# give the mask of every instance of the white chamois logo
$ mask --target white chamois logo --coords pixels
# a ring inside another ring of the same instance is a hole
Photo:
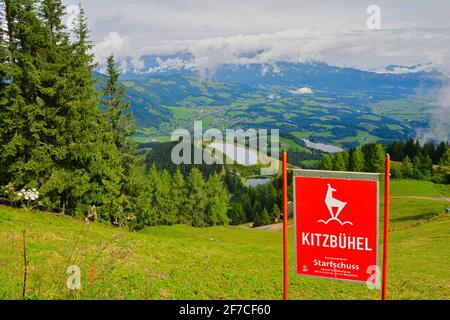
[[[333,192],[336,192],[337,190],[333,188],[329,183],[328,186],[328,190],[326,194],[325,201],[325,203],[331,216],[331,218],[326,221],[322,220],[318,220],[318,223],[323,223],[327,225],[330,221],[335,221],[339,222],[342,226],[346,224],[354,225],[349,221],[342,222],[338,217],[347,204],[347,202],[344,202],[333,198]],[[336,208],[338,209],[335,215],[332,208]]]

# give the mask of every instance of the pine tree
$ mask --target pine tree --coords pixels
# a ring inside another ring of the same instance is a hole
[[[130,187],[130,176],[134,167],[140,165],[139,158],[135,155],[136,151],[136,147],[130,138],[134,131],[134,121],[130,113],[125,114],[130,105],[125,99],[126,96],[124,87],[119,84],[119,73],[115,66],[114,57],[111,55],[108,59],[107,64],[106,83],[102,90],[103,97],[101,101],[104,108],[105,115],[109,126],[108,132],[112,134],[112,138],[116,148],[120,154],[120,160],[122,171],[120,182],[122,196],[126,196],[134,191]]]
[[[333,170],[336,171],[346,171],[347,167],[342,153],[337,153],[335,156],[333,163]]]
[[[147,180],[147,196],[150,200],[153,209],[150,215],[147,220],[148,225],[154,226],[161,224],[160,218],[160,214],[158,211],[159,209],[157,205],[156,192],[157,187],[160,183],[161,176],[157,169],[154,163],[148,173]]]
[[[349,168],[351,170],[349,171],[360,172],[364,171],[365,164],[364,160],[364,156],[360,149],[356,149],[352,154],[350,158]]]
[[[159,179],[155,186],[155,196],[154,205],[159,217],[158,219],[160,224],[169,225],[175,224],[177,221],[177,214],[175,204],[172,197],[171,190],[171,177],[167,170],[163,170]]]
[[[41,76],[36,63],[36,58],[44,44],[44,29],[37,12],[38,4],[36,0],[5,0],[4,12],[7,28],[5,34],[7,41],[3,46],[3,54],[7,54],[7,60],[2,63],[2,73],[7,82],[2,82],[2,95],[0,99],[1,120],[0,131],[1,138],[0,155],[0,167],[2,167],[2,180],[12,182],[16,188],[29,187],[39,187],[45,179],[41,178],[51,172],[51,162],[45,149],[41,142],[41,138],[46,129],[43,117],[43,106],[38,94],[38,89],[41,82]]]
[[[74,39],[72,43],[62,20],[66,10],[60,0],[5,0],[3,13],[6,18],[6,30],[0,31],[0,114],[0,168],[1,182],[13,182],[16,188],[40,188],[43,205],[48,209],[60,206],[64,211],[83,214],[90,205],[98,205],[100,218],[113,221],[120,217],[127,220],[131,216],[126,214],[129,207],[137,208],[132,202],[141,196],[131,190],[129,195],[121,189],[124,174],[123,159],[116,145],[107,121],[98,108],[99,96],[95,88],[93,55],[86,19],[82,7],[74,31]]]
[[[433,166],[431,158],[427,155],[424,155],[420,154],[413,159],[414,173],[415,171],[414,175],[416,179],[430,179]]]
[[[331,155],[326,155],[323,159],[321,163],[320,168],[322,170],[326,170],[330,171],[333,170],[333,156]]]
[[[134,123],[131,113],[126,113],[130,106],[129,102],[124,101],[126,96],[124,87],[119,84],[119,73],[115,66],[114,56],[110,55],[107,60],[107,78],[106,83],[102,90],[103,97],[102,101],[107,113],[109,122],[112,128],[115,143],[117,148],[123,152],[128,151],[129,143],[128,139],[134,132]]]
[[[246,215],[246,221],[252,221],[254,217],[253,214],[253,209],[251,200],[250,195],[246,192],[240,195],[239,194],[239,199],[240,203],[242,203],[243,208]]]
[[[113,140],[106,121],[102,116],[98,107],[99,101],[99,96],[95,88],[96,81],[93,77],[93,72],[95,65],[93,61],[92,44],[89,39],[89,32],[83,9],[81,7],[74,28],[74,43],[66,44],[67,35],[57,36],[54,31],[49,30],[50,37],[54,39],[55,59],[59,59],[55,65],[62,79],[54,86],[58,89],[48,102],[50,108],[54,109],[54,116],[57,135],[55,141],[54,156],[57,169],[52,171],[52,175],[45,188],[46,194],[52,194],[61,199],[62,210],[71,209],[82,214],[87,205],[95,204],[99,209],[101,217],[112,221],[116,213],[121,214],[123,208],[120,197],[120,179],[122,172],[120,164],[120,154],[113,144]],[[61,0],[48,0],[49,8],[54,10],[45,14],[48,27],[61,24]],[[47,60],[52,60],[50,55]],[[61,37],[63,41],[58,42]]]
[[[443,141],[437,145],[433,159],[434,164],[435,163],[439,163],[439,162],[441,158],[448,150],[448,142],[445,142]]]
[[[422,164],[421,161],[421,157],[418,155],[414,157],[412,161],[414,170],[412,171],[414,172],[413,175],[414,178],[420,180],[424,178],[423,173],[421,169]]]
[[[450,169],[449,171],[450,163],[450,149],[447,149],[445,153],[440,157],[439,161],[439,165],[435,171],[434,175],[433,180],[436,183],[449,184],[450,182]]]
[[[413,159],[420,154],[420,143],[417,141],[412,140],[414,139],[408,139],[405,144],[405,150],[404,148],[405,153],[403,153],[411,159]]]
[[[385,156],[385,152],[384,147],[380,144],[370,144],[372,145],[368,145],[368,154],[367,154],[365,163],[367,172],[371,172],[380,173],[384,172]]]
[[[41,7],[41,16],[46,24],[46,28],[49,32],[50,39],[53,39],[55,44],[59,44],[62,42],[67,42],[67,33],[64,32],[65,27],[63,23],[61,18],[65,15],[65,8],[60,0],[42,0]]]
[[[413,164],[408,156],[405,156],[405,157],[402,163],[402,167],[401,169],[403,178],[410,178],[413,176],[414,170]]]
[[[6,103],[5,98],[8,79],[7,75],[8,71],[8,62],[9,58],[8,47],[6,40],[7,36],[7,29],[3,25],[3,21],[6,21],[6,12],[4,4],[0,10],[0,146],[4,145],[4,137],[7,129],[5,126],[4,121],[7,116],[5,108]],[[6,177],[5,167],[2,164],[2,158],[0,154],[0,185],[5,185],[9,182]]]
[[[240,202],[236,202],[232,204],[232,206],[229,211],[230,224],[233,225],[238,225],[242,224],[246,222],[246,215],[243,207],[241,203]]]
[[[425,142],[422,148],[422,154],[429,157],[433,162],[435,164],[437,164],[437,162],[433,161],[433,158],[435,154],[436,150],[435,146],[433,142]]]
[[[187,223],[188,217],[186,205],[187,197],[187,192],[185,178],[178,167],[175,172],[173,177],[172,188],[172,195],[171,193],[172,200],[175,206],[176,214],[178,223]]]
[[[349,169],[350,161],[350,155],[348,151],[349,150],[343,150],[345,151],[341,152],[343,160],[344,160],[345,168],[343,171],[345,171]]]
[[[450,166],[450,149],[447,149],[445,153],[441,156],[439,161],[439,165],[444,166]]]
[[[206,212],[205,211],[206,218],[205,220],[207,225],[212,226],[221,225],[225,225],[229,223],[229,220],[227,215],[229,203],[230,196],[223,183],[221,178],[218,174],[214,173],[209,178],[206,184],[207,201]]]
[[[130,189],[126,196],[128,200],[127,207],[127,227],[131,230],[139,230],[150,224],[151,226],[152,219],[155,217],[156,213],[153,206],[151,196],[153,193],[153,185],[150,184],[147,176],[143,172],[143,168],[135,166],[131,172],[128,185]]]
[[[273,219],[274,222],[278,222],[280,218],[281,214],[281,212],[277,204],[274,204],[272,211]]]
[[[255,216],[254,227],[258,227],[262,226],[269,225],[272,223],[271,219],[266,209],[265,208]]]
[[[193,168],[189,175],[188,183],[189,195],[187,201],[187,211],[190,216],[190,220],[192,225],[198,227],[202,227],[206,226],[205,215],[205,211],[207,204],[207,195],[205,189],[205,182],[202,174],[197,168]]]
[[[255,218],[252,220],[255,220],[258,215],[262,212],[263,208],[261,204],[258,200],[255,200],[252,207],[252,216]]]
[[[396,161],[403,161],[404,155],[404,145],[402,141],[396,141],[389,145],[387,152],[390,154],[391,160]]]

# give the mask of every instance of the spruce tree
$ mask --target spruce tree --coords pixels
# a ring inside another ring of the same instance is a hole
[[[352,154],[350,158],[349,169],[351,171],[357,172],[361,172],[364,171],[365,164],[364,160],[364,156],[360,149],[356,149]]]
[[[350,161],[350,155],[348,151],[349,150],[343,150],[345,151],[341,152],[343,160],[344,160],[345,169],[342,171],[345,171],[349,169]]]
[[[115,66],[114,58],[111,54],[107,61],[106,83],[102,89],[102,97],[101,101],[108,124],[108,130],[112,136],[113,142],[117,151],[120,153],[121,172],[120,179],[121,190],[122,199],[130,199],[128,195],[134,192],[130,187],[130,177],[134,167],[142,165],[140,159],[135,155],[136,151],[136,146],[131,140],[131,136],[134,132],[134,121],[130,113],[127,113],[130,104],[125,101],[126,96],[124,87],[120,85],[119,80],[120,75]]]
[[[186,205],[187,205],[187,210],[190,216],[190,220],[192,225],[198,227],[202,227],[206,226],[205,215],[205,210],[208,202],[207,195],[205,189],[205,182],[202,174],[197,168],[193,168],[190,172],[188,180],[188,184],[189,194]]]
[[[253,226],[256,227],[264,226],[266,225],[270,225],[272,222],[266,209],[265,207],[262,211],[256,214],[254,224]]]
[[[8,52],[8,48],[6,40],[7,36],[7,30],[8,29],[4,28],[3,22],[6,21],[6,15],[4,3],[0,3],[2,6],[0,10],[0,146],[3,146],[5,133],[7,128],[5,127],[4,120],[7,115],[5,108],[6,103],[5,98],[6,93],[5,91],[8,83],[7,72],[9,56]],[[5,168],[1,162],[2,158],[0,154],[0,185],[4,185],[8,183],[6,176]]]
[[[171,190],[172,184],[170,175],[167,170],[163,170],[160,178],[155,186],[155,201],[154,205],[156,209],[159,214],[159,220],[161,224],[167,225],[171,225],[177,223],[177,215],[175,203],[173,201]]]
[[[445,155],[446,152],[448,152],[449,147],[447,142],[442,141],[442,142],[437,145],[435,151],[434,157],[433,158],[433,162],[435,163],[439,163],[441,158]]]
[[[445,153],[443,154],[439,160],[439,165],[444,166],[449,166],[450,168],[450,149],[447,149]]]
[[[158,207],[156,204],[158,200],[156,199],[157,197],[156,193],[157,187],[160,183],[161,177],[157,169],[154,163],[148,173],[147,182],[148,185],[147,190],[147,197],[149,198],[153,208],[151,216],[148,217],[147,221],[148,225],[152,225],[152,226],[160,224],[160,214],[158,211]]]
[[[277,222],[279,221],[281,214],[281,212],[277,204],[274,204],[272,211],[273,219],[274,223],[275,221]]]
[[[227,214],[229,203],[229,199],[230,197],[221,178],[217,173],[213,173],[209,178],[206,184],[207,202],[206,210],[205,215],[206,224],[210,226],[221,225],[225,225],[229,223],[229,220]]]
[[[414,168],[412,163],[409,157],[407,156],[405,156],[403,161],[401,170],[402,172],[402,177],[405,178],[412,178],[414,172]]]
[[[4,33],[6,41],[2,46],[4,60],[2,64],[2,72],[6,83],[2,81],[2,95],[0,99],[1,120],[0,129],[1,140],[0,153],[0,167],[2,167],[2,180],[13,183],[16,188],[31,187],[38,188],[44,181],[43,177],[50,172],[52,165],[41,139],[46,129],[46,125],[43,116],[43,103],[39,96],[38,89],[41,83],[41,76],[36,63],[36,57],[44,45],[44,33],[42,21],[38,17],[38,2],[34,0],[5,0],[4,12],[7,29]]]
[[[187,196],[186,184],[185,179],[180,169],[178,167],[174,174],[172,184],[172,190],[171,197],[175,207],[177,220],[178,223],[187,223],[188,218],[186,206]]]
[[[391,159],[394,161],[402,161],[404,157],[404,145],[402,141],[396,141],[389,145],[387,152],[390,154]]]
[[[333,170],[336,171],[345,171],[347,168],[346,163],[345,161],[342,153],[337,153],[335,156],[333,164]]]
[[[333,170],[333,159],[332,155],[326,155],[323,159],[321,163],[320,168],[322,170],[329,170],[327,171]]]
[[[254,217],[253,212],[253,208],[251,198],[248,192],[243,192],[243,193],[239,195],[239,202],[242,203],[242,206],[246,215],[246,221],[252,221]]]
[[[155,210],[152,201],[151,196],[153,193],[153,185],[150,184],[147,176],[143,172],[143,168],[135,166],[130,174],[128,186],[130,191],[126,195],[127,200],[128,200],[126,209],[127,213],[127,227],[131,230],[139,230],[150,224],[155,214]]]
[[[120,155],[113,143],[112,135],[109,131],[106,120],[102,116],[98,107],[99,101],[99,96],[95,88],[93,56],[91,52],[92,44],[89,39],[89,32],[83,9],[81,8],[74,27],[74,43],[68,43],[68,35],[63,30],[62,19],[63,7],[60,0],[45,0],[42,14],[46,23],[51,50],[43,60],[54,67],[53,73],[59,75],[58,79],[49,78],[55,82],[45,99],[48,105],[49,112],[52,116],[56,133],[53,141],[54,149],[53,156],[56,167],[44,189],[46,194],[53,196],[53,200],[58,198],[64,211],[68,209],[83,214],[86,210],[86,206],[95,205],[99,208],[100,218],[112,221],[118,219],[114,215],[123,213],[123,208],[118,200],[120,195],[120,176],[122,172],[120,164]]]
[[[252,207],[252,216],[254,217],[254,221],[256,219],[257,215],[261,213],[263,209],[263,208],[261,204],[258,200],[255,200]]]
[[[122,152],[128,152],[130,147],[130,143],[128,139],[134,132],[134,122],[131,113],[127,112],[130,106],[130,103],[125,101],[126,96],[125,89],[119,82],[119,73],[115,66],[114,56],[110,55],[107,60],[107,72],[106,74],[107,78],[106,83],[102,90],[103,97],[102,102],[106,110],[108,118],[114,137],[115,146]]]
[[[128,207],[137,207],[132,202],[141,197],[128,186],[129,195],[121,189],[125,170],[121,153],[117,147],[107,119],[99,110],[99,96],[95,88],[93,55],[86,19],[82,7],[74,29],[73,42],[62,21],[65,9],[61,0],[4,0],[3,16],[6,20],[5,29],[0,31],[0,166],[1,183],[12,182],[15,188],[40,188],[43,206],[48,209],[60,206],[64,212],[86,213],[88,206],[95,204],[99,209],[100,217],[112,221],[127,212]],[[133,187],[137,181],[134,176]],[[126,220],[131,216],[124,214]],[[132,169],[128,168],[127,177]]]
[[[237,225],[242,224],[246,222],[246,215],[243,207],[241,203],[240,202],[236,202],[232,204],[232,206],[229,211],[230,224],[233,225]]]
[[[368,172],[383,173],[385,168],[385,151],[383,145],[379,144],[371,144],[364,146],[364,147],[366,151],[365,160],[365,170]]]

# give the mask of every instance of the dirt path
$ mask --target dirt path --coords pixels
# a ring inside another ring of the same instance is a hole
[[[431,197],[413,196],[395,196],[391,198],[400,199],[420,199],[424,200],[441,201],[446,201],[450,202],[450,198],[444,197]]]

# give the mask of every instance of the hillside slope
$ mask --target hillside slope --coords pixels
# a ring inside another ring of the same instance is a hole
[[[218,227],[206,229],[196,229],[188,226],[152,227],[137,233],[133,233],[98,223],[87,224],[69,217],[0,207],[0,299],[21,299],[23,273],[22,269],[23,235],[25,230],[28,265],[27,298],[32,299],[280,299],[282,295],[282,231],[255,230],[236,227]],[[388,294],[390,299],[450,299],[450,250],[450,220],[444,209],[450,206],[450,202],[392,198]],[[293,234],[291,230],[290,235],[290,299],[379,299],[380,290],[368,290],[366,285],[294,276],[293,271],[294,259]],[[414,196],[426,195],[433,197],[448,197],[450,193],[449,187],[411,181],[394,181],[392,185],[393,195],[404,194],[407,187]],[[71,264],[81,267],[82,289],[74,292],[67,290],[65,284],[67,277],[66,270]]]

